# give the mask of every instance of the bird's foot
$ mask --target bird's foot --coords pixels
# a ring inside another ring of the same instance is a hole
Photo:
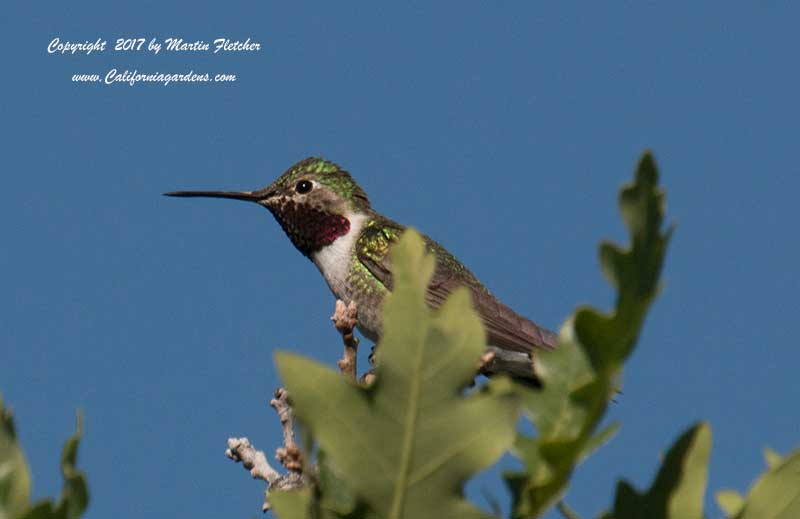
[[[344,345],[344,350],[342,358],[336,361],[340,371],[352,381],[355,381],[357,377],[357,359],[358,339],[354,334],[354,329],[357,323],[357,309],[356,305],[352,300],[347,306],[342,300],[337,300],[334,313],[331,318],[337,331],[341,334]]]

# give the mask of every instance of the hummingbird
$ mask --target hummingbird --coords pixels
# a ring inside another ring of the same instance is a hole
[[[393,288],[391,247],[401,236],[406,227],[373,210],[367,195],[350,174],[335,163],[314,156],[297,162],[267,187],[253,191],[178,191],[164,194],[173,197],[201,197],[222,198],[257,203],[270,211],[295,247],[315,264],[335,296],[346,304],[353,301],[357,308],[357,328],[367,338],[377,345],[382,333],[381,302]],[[488,355],[480,370],[485,375],[504,373],[522,382],[537,385],[538,381],[534,367],[534,350],[552,350],[557,344],[557,335],[517,313],[502,303],[453,255],[431,238],[422,235],[427,251],[436,255],[435,271],[427,289],[426,302],[433,308],[439,307],[456,287],[465,286],[469,290],[473,304],[485,327],[488,337]]]

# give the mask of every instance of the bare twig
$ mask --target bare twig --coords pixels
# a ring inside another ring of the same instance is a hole
[[[241,462],[253,478],[264,480],[267,484],[267,494],[272,490],[290,490],[304,487],[306,483],[303,472],[302,453],[294,441],[293,416],[287,392],[284,388],[278,388],[275,393],[275,397],[270,401],[270,405],[275,409],[279,417],[283,433],[283,446],[276,450],[276,457],[288,471],[285,475],[280,473],[269,464],[263,451],[256,450],[247,438],[228,438],[228,448],[225,453],[228,458],[236,462]],[[264,511],[269,510],[268,494],[262,507]]]
[[[335,312],[331,318],[337,330],[342,336],[344,347],[343,357],[337,363],[339,368],[351,381],[355,382],[357,377],[357,361],[358,339],[353,332],[357,322],[357,308],[353,300],[347,306],[342,300],[336,300]]]
[[[229,438],[227,442],[229,448],[224,452],[228,458],[236,462],[241,462],[246,470],[248,470],[253,478],[264,480],[270,486],[282,476],[269,464],[263,451],[256,450],[247,438]]]
[[[289,472],[285,474],[280,474],[269,464],[263,451],[256,450],[247,438],[228,438],[228,449],[224,452],[228,458],[236,462],[241,462],[254,479],[263,479],[267,484],[267,493],[271,490],[289,490],[301,488],[304,484],[302,475],[297,472]],[[261,510],[266,511],[271,508],[266,496]]]
[[[300,488],[309,484],[307,479],[314,480],[316,470],[314,466],[305,467],[308,474],[304,474],[303,455],[295,441],[293,422],[293,413],[286,388],[278,388],[269,403],[276,411],[280,420],[283,436],[283,446],[276,449],[275,457],[288,471],[282,475],[269,464],[263,451],[256,450],[247,438],[230,438],[225,455],[236,462],[241,462],[245,468],[255,478],[264,480],[267,484],[267,494],[272,490],[287,490]],[[342,337],[344,345],[343,357],[338,362],[339,369],[351,380],[355,382],[357,375],[357,355],[358,341],[353,332],[357,322],[357,307],[352,301],[348,306],[339,300],[336,304],[336,310],[331,319]],[[269,497],[265,497],[263,510],[270,510]],[[369,372],[365,377],[374,378]]]
[[[274,398],[270,401],[270,405],[274,408],[278,415],[280,420],[283,433],[283,447],[276,449],[276,457],[289,471],[301,473],[303,468],[301,452],[296,443],[294,438],[293,413],[288,398],[288,392],[282,387],[275,391]]]

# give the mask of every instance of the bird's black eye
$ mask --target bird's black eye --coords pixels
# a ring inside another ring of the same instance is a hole
[[[312,189],[313,185],[311,181],[305,180],[301,180],[303,181],[298,182],[295,189],[297,193],[302,194],[308,193]]]

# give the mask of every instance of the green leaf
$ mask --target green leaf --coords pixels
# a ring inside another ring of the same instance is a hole
[[[800,517],[800,450],[797,450],[775,465],[771,465],[767,471],[756,481],[746,498],[744,505],[736,516],[737,519],[792,518]]]
[[[592,436],[586,443],[581,454],[580,462],[592,455],[594,452],[607,443],[615,436],[620,426],[619,422],[614,422],[604,429]]]
[[[4,406],[0,397],[0,519],[77,519],[88,506],[88,490],[84,474],[76,469],[77,450],[81,434],[81,419],[79,414],[77,419],[76,432],[66,443],[62,452],[61,468],[65,483],[58,503],[55,508],[51,500],[43,500],[31,506],[29,502],[30,490],[30,475],[26,461],[17,441],[12,415]]]
[[[773,450],[769,448],[765,448],[763,452],[767,466],[770,469],[777,467],[782,461],[782,457],[778,453]]]
[[[718,505],[725,513],[727,517],[733,517],[739,514],[745,503],[744,497],[735,491],[731,490],[724,490],[717,492],[716,497]]]
[[[607,315],[589,307],[580,307],[562,328],[558,346],[554,352],[538,353],[535,362],[543,388],[539,391],[524,391],[523,409],[535,424],[538,434],[536,438],[519,437],[515,443],[514,452],[523,462],[524,470],[503,475],[513,496],[513,517],[538,517],[556,503],[563,493],[575,466],[607,439],[595,433],[610,401],[618,391],[618,382],[624,362],[633,350],[647,311],[659,288],[659,278],[671,230],[663,231],[664,195],[658,186],[658,173],[651,154],[645,153],[639,163],[633,183],[622,188],[619,199],[620,210],[631,237],[630,249],[624,250],[613,244],[605,242],[600,245],[599,253],[602,270],[618,293],[614,313]]]
[[[61,495],[57,503],[53,504],[51,499],[42,500],[26,511],[19,519],[77,519],[87,509],[89,499],[87,482],[84,473],[78,470],[76,466],[77,460],[77,453],[82,432],[82,420],[79,413],[76,419],[76,432],[66,442],[62,450],[61,463],[61,469],[64,480]]]
[[[12,413],[4,407],[2,397],[0,397],[0,519],[11,519],[16,517],[28,507],[31,481],[28,466],[24,455],[17,441]]]
[[[27,510],[19,519],[61,519],[61,516],[56,514],[55,510],[53,508],[53,504],[51,500],[45,500],[39,502]]]
[[[350,383],[338,373],[309,360],[286,353],[276,354],[277,366],[290,394],[296,414],[311,431],[333,467],[344,480],[357,499],[379,516],[386,519],[467,518],[488,516],[463,499],[463,484],[468,477],[497,460],[513,441],[519,404],[512,382],[501,377],[464,397],[464,388],[472,381],[479,358],[485,349],[485,333],[466,290],[457,290],[438,311],[430,309],[425,302],[425,291],[434,267],[434,258],[425,253],[423,241],[415,231],[407,231],[392,251],[395,287],[384,303],[384,335],[379,347],[375,383],[367,389]]]
[[[89,498],[88,487],[84,473],[77,469],[77,454],[82,432],[82,418],[79,412],[76,418],[76,432],[66,442],[62,451],[61,468],[64,483],[59,501],[56,506],[56,513],[66,519],[77,519],[88,507]]]
[[[703,518],[703,503],[707,479],[709,457],[711,446],[711,430],[707,424],[701,423],[694,426],[683,434],[669,450],[651,488],[645,493],[638,493],[629,483],[622,481],[618,484],[613,512],[609,515],[615,519],[674,519]]]
[[[307,488],[288,491],[273,491],[269,493],[269,502],[275,515],[279,519],[306,519],[311,517],[310,510],[312,500],[311,491]]]
[[[323,489],[320,506],[324,510],[329,510],[338,515],[344,517],[350,515],[356,508],[357,504],[355,498],[350,492],[345,483],[331,468],[324,451],[320,450],[317,456],[317,466],[319,486]]]
[[[285,491],[269,491],[269,501],[272,511],[278,519],[380,519],[368,510],[354,505],[345,509],[331,505],[342,504],[335,501],[328,501],[326,496],[314,495],[310,488]],[[327,492],[331,490],[325,481],[320,481],[319,486]]]

